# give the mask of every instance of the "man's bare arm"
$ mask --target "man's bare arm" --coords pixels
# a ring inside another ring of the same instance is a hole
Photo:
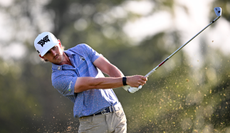
[[[93,89],[106,89],[122,87],[123,86],[122,77],[124,76],[122,72],[116,67],[112,64],[106,59],[102,56],[95,60],[94,65],[99,68],[102,72],[110,76],[110,77],[95,78],[93,77],[81,77],[77,78],[77,80],[75,84],[75,91],[73,92],[78,93],[86,90]],[[140,85],[144,85],[146,82],[146,77],[139,75],[136,75],[132,76],[127,76],[127,84],[133,87],[137,87]]]
[[[78,93],[86,90],[93,89],[105,89],[121,87],[123,84],[122,85],[122,81],[121,77],[105,77],[101,78],[87,77],[79,77],[76,82],[75,87],[75,93]]]
[[[98,68],[104,73],[111,77],[122,77],[124,76],[122,72],[114,65],[109,62],[105,57],[101,56],[96,60],[94,61],[94,65]]]

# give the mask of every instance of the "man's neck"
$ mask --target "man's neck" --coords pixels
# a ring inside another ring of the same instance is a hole
[[[63,53],[64,59],[63,64],[65,64],[72,65],[73,66],[70,60],[66,53],[65,52]]]

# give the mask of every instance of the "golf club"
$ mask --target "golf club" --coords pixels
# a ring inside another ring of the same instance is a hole
[[[168,60],[179,51],[186,45],[196,37],[207,28],[215,22],[221,17],[222,13],[222,8],[220,7],[216,7],[214,8],[215,14],[218,16],[204,28],[194,36],[188,41],[180,47],[174,52],[164,60],[158,65],[154,68],[148,73],[144,76],[147,77],[148,77],[154,72]],[[130,87],[128,90],[128,92],[133,93],[142,88],[141,84],[138,88],[134,87]]]

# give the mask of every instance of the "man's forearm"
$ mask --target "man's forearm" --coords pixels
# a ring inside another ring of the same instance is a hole
[[[79,77],[76,82],[74,88],[75,86],[75,91],[73,92],[78,93],[86,90],[93,89],[106,89],[113,88],[122,87],[123,85],[122,77],[105,77],[101,78],[87,77]],[[147,79],[145,76],[139,75],[135,75],[131,76],[127,76],[126,84],[131,86],[132,87],[137,87],[146,83]]]
[[[91,89],[106,89],[115,88],[123,86],[122,79],[122,77],[106,77],[102,78],[86,77],[79,77],[76,82],[75,87],[75,88],[74,92],[77,93]]]

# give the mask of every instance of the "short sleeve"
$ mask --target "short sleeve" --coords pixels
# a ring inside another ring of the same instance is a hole
[[[62,75],[54,77],[53,77],[54,79],[52,80],[52,84],[54,88],[58,90],[62,95],[63,93],[63,96],[72,96],[70,95],[74,96],[75,95],[74,92],[74,87],[77,79],[76,75],[75,77],[70,75],[63,75],[62,73]]]
[[[76,47],[80,49],[81,50],[77,50],[82,52],[83,55],[84,53],[86,57],[89,57],[90,61],[93,62],[99,57],[102,55],[96,51],[88,45],[83,43],[84,44],[79,44],[79,47]]]

